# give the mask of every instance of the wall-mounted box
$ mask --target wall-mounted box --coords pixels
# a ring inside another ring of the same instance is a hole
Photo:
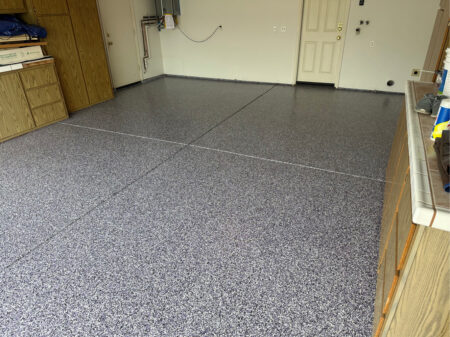
[[[181,15],[180,4],[180,0],[155,0],[156,14],[158,16],[164,16],[165,14],[180,15]]]

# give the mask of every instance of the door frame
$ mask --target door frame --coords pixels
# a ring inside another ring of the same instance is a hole
[[[126,0],[130,8],[132,23],[133,21],[133,32],[136,51],[137,59],[137,63],[140,71],[139,74],[139,79],[141,83],[144,79],[140,55],[139,40],[137,35],[136,24],[136,18],[134,4],[133,0]],[[110,75],[111,82],[113,86],[114,91],[118,90],[114,86],[114,82],[112,76],[111,65],[109,51],[107,44],[107,40],[105,27],[104,27],[100,4],[99,1],[101,0],[96,0],[97,4],[97,8],[102,32],[105,51],[107,59],[108,67]],[[120,0],[123,1],[125,0]]]
[[[304,16],[305,0],[300,0],[300,7],[299,18],[300,16],[299,24],[297,28],[297,37],[298,45],[296,49],[296,57],[297,61],[294,67],[294,71],[293,75],[292,80],[293,85],[296,85],[297,81],[300,60],[301,46],[302,31]],[[342,43],[343,43],[342,50],[340,54],[338,62],[339,68],[336,75],[334,86],[337,88],[339,87],[340,77],[343,60],[344,53],[348,30],[350,13],[351,5],[351,0],[343,0],[347,2],[346,3],[346,14],[347,12],[346,21],[345,23],[344,21],[345,33]]]

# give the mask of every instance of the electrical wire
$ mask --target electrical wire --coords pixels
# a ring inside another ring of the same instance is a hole
[[[213,32],[206,38],[201,40],[196,40],[187,35],[180,27],[178,24],[177,28],[187,39],[195,43],[202,43],[206,42],[212,38],[217,32],[218,30],[223,28],[222,25],[217,26]]]

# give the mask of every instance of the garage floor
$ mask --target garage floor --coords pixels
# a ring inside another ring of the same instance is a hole
[[[296,87],[250,84],[175,78],[164,78],[118,91],[116,99],[76,113],[66,122],[50,126],[0,145],[0,336],[9,336],[371,336],[379,226],[382,207],[384,173],[403,95],[337,90],[324,86],[302,85]]]

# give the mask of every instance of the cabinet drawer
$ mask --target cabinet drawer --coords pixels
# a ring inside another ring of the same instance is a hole
[[[59,88],[58,84],[55,84],[44,87],[33,89],[27,91],[27,95],[28,99],[31,109],[34,109],[39,107],[50,103],[54,103],[58,101],[62,101],[62,97]]]
[[[44,106],[39,108],[33,109],[32,112],[34,118],[37,126],[41,126],[49,123],[55,121],[63,119],[67,116],[67,112],[64,104],[62,101],[53,104]]]
[[[28,70],[24,70],[20,72],[21,79],[25,89],[27,90],[33,88],[55,83],[57,82],[57,77],[53,65],[44,65],[46,66],[41,66]]]

